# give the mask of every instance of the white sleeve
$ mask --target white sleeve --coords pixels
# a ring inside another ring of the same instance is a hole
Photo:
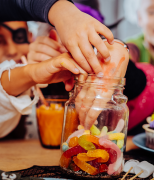
[[[20,120],[21,115],[23,115],[30,114],[32,110],[32,105],[36,104],[39,98],[39,97],[34,87],[33,90],[34,97],[32,101],[29,94],[29,90],[23,93],[17,97],[12,96],[7,94],[5,90],[3,88],[0,80],[0,139],[8,134],[16,127]],[[10,69],[14,69],[16,67],[24,66],[21,64],[17,64],[12,60],[10,61],[4,61],[4,62],[0,64],[0,79],[2,74],[5,70],[8,70],[8,75],[11,76],[10,71]]]

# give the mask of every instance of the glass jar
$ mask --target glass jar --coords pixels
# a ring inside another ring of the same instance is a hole
[[[123,153],[125,149],[126,145],[127,130],[129,113],[128,108],[126,104],[127,100],[127,97],[123,95],[123,91],[125,83],[125,78],[107,77],[98,77],[94,75],[89,75],[86,82],[76,81],[74,92],[70,99],[66,102],[65,107],[64,120],[63,125],[62,140],[61,149],[62,153],[60,161],[60,165],[63,169],[81,176],[99,176],[99,177],[119,175],[123,169]]]
[[[41,144],[43,147],[51,149],[60,148],[61,138],[62,132],[62,128],[64,113],[64,105],[67,100],[68,99],[64,99],[63,96],[46,96],[46,101],[48,104],[48,106],[47,106],[40,100],[38,101],[36,111],[38,127],[39,136]]]

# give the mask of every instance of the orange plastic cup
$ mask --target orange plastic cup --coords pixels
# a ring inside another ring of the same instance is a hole
[[[46,99],[49,104],[49,107],[46,106],[42,104],[41,104],[40,100],[37,106],[36,112],[38,125],[40,140],[43,147],[48,148],[60,148],[61,140],[62,129],[64,113],[64,105],[67,100],[68,99]]]

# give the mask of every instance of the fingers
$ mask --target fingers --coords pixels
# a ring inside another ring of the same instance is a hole
[[[28,54],[27,59],[28,57],[28,63],[30,64],[34,64],[35,63],[44,61],[51,58],[51,57],[43,53],[38,53],[34,51],[30,51]]]
[[[95,31],[100,34],[104,36],[107,40],[109,44],[113,45],[114,43],[114,37],[110,29],[109,29],[104,25],[102,24],[98,21],[94,22],[96,23],[95,26]]]
[[[58,50],[51,47],[45,44],[37,44],[34,46],[36,47],[31,49],[33,50],[34,48],[35,51],[41,53],[43,53],[51,57],[53,57],[57,56],[61,54],[62,53],[58,51]]]
[[[56,41],[48,37],[44,36],[41,36],[37,38],[35,42],[38,44],[44,44],[55,50],[60,52],[63,53],[67,52],[67,51],[63,45]],[[33,50],[33,45],[32,48]]]
[[[86,36],[82,38],[79,44],[79,46],[86,59],[91,67],[94,73],[97,74],[103,71],[102,70],[102,69],[100,64],[92,47],[90,43],[89,44],[89,40],[87,36]]]
[[[107,62],[111,60],[111,57],[108,49],[105,44],[101,38],[95,31],[96,30],[91,30],[89,34],[89,41],[92,42],[90,43],[94,45],[97,50],[102,56],[102,58],[103,58],[105,62]]]
[[[71,91],[74,86],[74,77],[73,75],[70,79],[65,81],[65,87],[66,91]]]
[[[73,60],[71,56],[67,53],[65,53],[61,55],[56,58],[54,58],[54,59],[50,61],[49,72],[53,74],[54,73],[56,73],[62,70],[67,70],[73,73],[74,74],[79,74],[80,72],[79,70],[73,62]]]
[[[81,51],[79,47],[78,48],[78,44],[77,46],[73,45],[68,47],[67,46],[68,50],[72,53],[71,54],[78,65],[84,70],[88,73],[92,73],[92,69],[84,56]]]
[[[90,87],[87,92],[85,97],[83,99],[81,107],[79,113],[79,119],[81,123],[82,124],[84,125],[85,124],[85,120],[87,115],[87,113],[91,107],[95,98],[96,94],[95,91],[93,87]]]

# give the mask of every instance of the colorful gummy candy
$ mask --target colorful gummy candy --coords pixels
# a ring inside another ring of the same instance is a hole
[[[105,172],[107,172],[108,168],[106,164],[101,164],[99,167],[99,171],[100,173]]]
[[[107,126],[104,126],[101,131],[100,135],[98,136],[102,137],[100,136],[105,136],[107,134],[108,130]]]
[[[77,171],[81,170],[86,172],[91,175],[94,175],[105,172],[110,175],[115,175],[119,174],[122,170],[123,154],[125,133],[120,133],[124,126],[124,120],[120,119],[117,126],[116,127],[113,131],[108,132],[108,130],[107,126],[104,126],[101,131],[94,125],[89,129],[91,130],[85,130],[83,126],[79,125],[78,130],[71,134],[68,138],[66,142],[62,144],[62,149],[64,153],[63,153],[61,157],[60,162],[61,167],[69,169],[73,171]]]
[[[66,157],[63,153],[60,159],[60,166],[64,168],[68,168],[69,165],[71,161],[71,158]]]
[[[121,149],[123,147],[124,143],[124,139],[119,139],[121,140],[117,140],[117,146]]]
[[[86,137],[88,136],[86,135],[82,135],[81,137],[80,135],[78,142],[80,146],[86,150],[92,150],[97,148],[95,146],[92,142],[88,141],[87,141]]]
[[[98,169],[85,162],[78,159],[77,156],[74,156],[73,159],[74,163],[80,168],[84,171],[92,175],[95,175],[99,173]]]
[[[67,143],[66,142],[62,144],[62,148],[63,152],[67,151],[69,148]]]
[[[89,161],[95,160],[97,157],[91,157],[87,156],[87,153],[79,153],[77,156],[78,159],[82,161],[88,162]]]
[[[68,158],[72,158],[71,157],[80,153],[86,153],[87,151],[83,148],[81,146],[77,145],[77,146],[71,148],[64,152],[63,155]]]
[[[106,139],[102,138],[100,138],[99,141],[100,145],[101,145],[105,148],[111,148],[115,150],[117,154],[117,158],[115,162],[111,164],[109,164],[107,173],[110,175],[111,175],[116,171],[118,170],[120,166],[118,166],[120,165],[116,163],[119,162],[121,163],[121,154],[122,154],[118,146],[112,142]]]
[[[69,140],[73,137],[77,137],[81,136],[84,132],[86,130],[82,129],[80,130],[78,130],[71,134],[68,138],[66,142],[69,143]]]
[[[109,134],[108,137],[109,140],[119,140],[124,139],[125,135],[124,133],[116,133],[112,134]]]
[[[91,134],[94,135],[100,135],[101,132],[100,131],[95,125],[92,125],[92,127],[90,129]]]
[[[87,152],[87,156],[92,157],[99,157],[97,158],[101,157],[103,160],[103,162],[107,162],[109,159],[109,153],[106,151],[101,149],[97,149],[95,150],[90,150]]]
[[[69,141],[69,147],[73,147],[78,145],[78,137],[72,137]]]

